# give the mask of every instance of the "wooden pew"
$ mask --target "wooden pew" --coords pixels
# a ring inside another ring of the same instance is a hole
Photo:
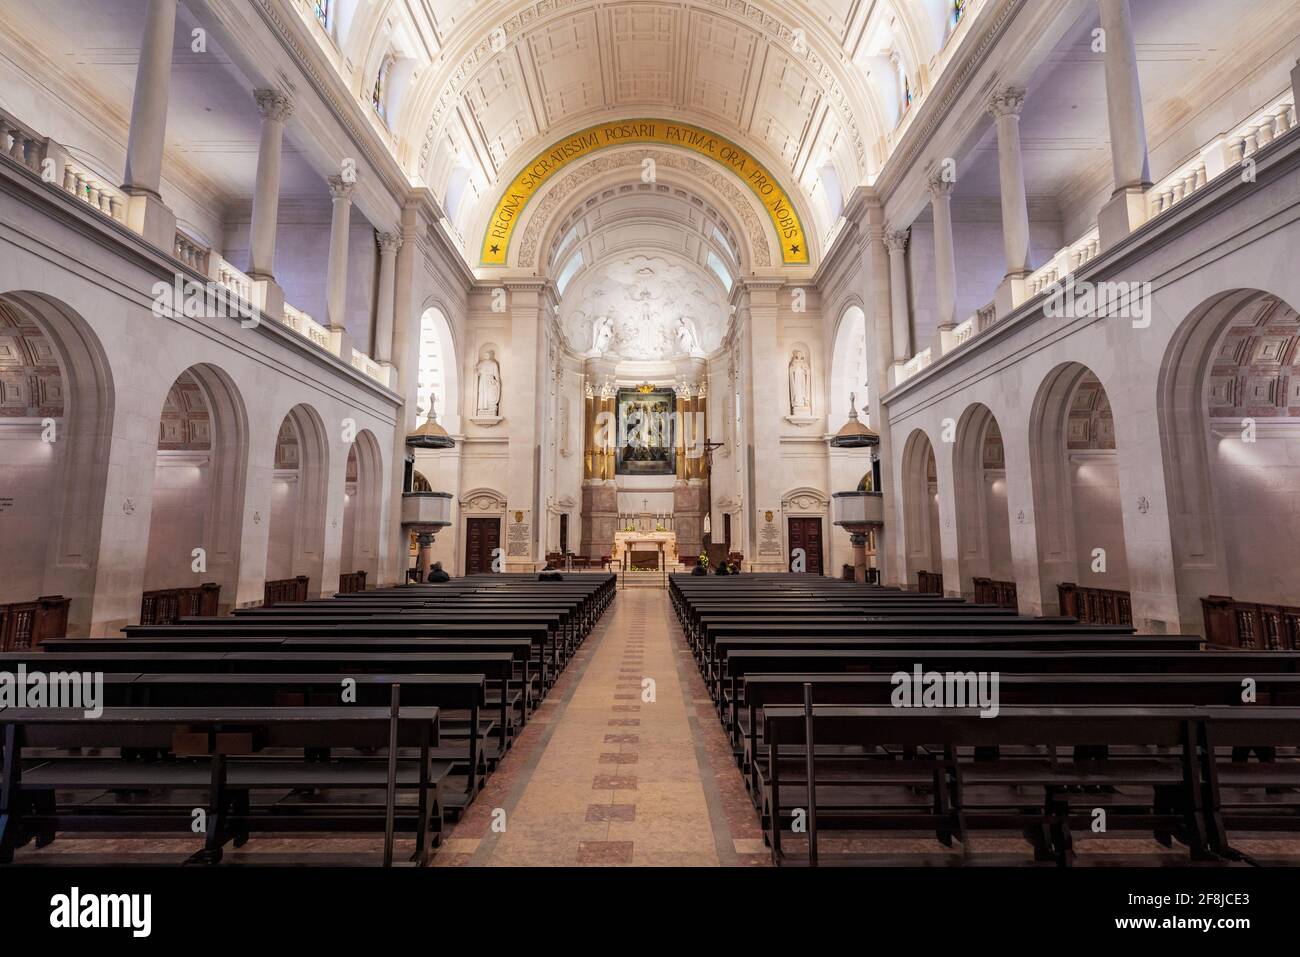
[[[767,836],[777,863],[789,862],[781,849],[782,831],[800,808],[808,820],[808,864],[819,864],[818,827],[930,831],[944,844],[958,839],[967,855],[971,830],[1020,831],[1030,843],[1037,859],[1070,864],[1075,834],[1087,833],[1096,808],[1105,809],[1107,834],[1121,829],[1149,833],[1165,844],[1177,838],[1195,860],[1214,860],[1235,854],[1223,836],[1229,821],[1274,829],[1296,829],[1296,807],[1284,794],[1267,799],[1267,788],[1300,785],[1300,763],[1290,758],[1251,776],[1230,765],[1226,768],[1206,742],[1272,748],[1300,744],[1300,708],[1067,708],[1015,707],[1002,709],[996,720],[984,720],[977,710],[807,705],[766,707],[763,720],[767,753],[758,771]],[[1061,760],[1061,749],[1105,743],[1105,755]],[[1018,748],[993,760],[979,760],[975,748]],[[1234,788],[1242,788],[1253,803],[1225,795]]]
[[[438,786],[448,766],[429,757],[440,739],[437,708],[352,708],[111,708],[90,720],[79,710],[44,708],[8,709],[0,713],[4,753],[0,792],[0,864],[12,863],[15,850],[33,839],[43,848],[62,832],[192,832],[195,807],[206,812],[204,846],[190,860],[217,864],[227,843],[242,846],[252,832],[386,831],[390,809],[394,830],[415,834],[417,863],[424,865],[442,830]],[[325,761],[307,759],[321,749],[389,750],[393,739],[399,748],[417,749],[413,757],[396,751],[391,760],[350,755]],[[199,803],[164,798],[109,800],[118,793],[158,792],[171,794],[200,793]],[[414,797],[414,806],[365,796],[385,791]],[[84,753],[87,749],[130,749],[133,759]],[[344,805],[320,795],[337,790],[352,793]],[[391,859],[391,838],[385,840],[385,859]]]
[[[1256,707],[1300,707],[1300,674],[1269,674],[1253,675],[1242,671],[1210,674],[1167,674],[1133,673],[1090,674],[1070,673],[1019,673],[999,675],[999,705],[1132,706],[1208,705]],[[803,704],[806,688],[814,705],[845,704],[882,707],[890,705],[896,685],[888,673],[803,673],[751,673],[746,675],[737,712],[730,728],[735,756],[752,789],[753,760],[762,747],[762,710],[769,706]],[[1243,679],[1249,677],[1254,684],[1254,699],[1243,701]]]

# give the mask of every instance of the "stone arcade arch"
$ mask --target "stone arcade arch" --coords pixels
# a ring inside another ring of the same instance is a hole
[[[282,421],[277,437],[267,555],[266,577],[268,582],[307,575],[309,596],[319,596],[323,589],[331,594],[338,583],[322,583],[328,474],[328,442],[320,415],[310,406],[299,404],[290,409]]]
[[[221,586],[219,610],[223,613],[234,605],[238,580],[241,524],[248,453],[248,422],[244,401],[227,372],[207,363],[187,367],[174,381],[165,398],[159,420],[144,586],[144,592],[189,587],[213,581]]]
[[[906,560],[905,577],[907,582],[915,582],[920,571],[938,574],[942,572],[942,560],[936,462],[934,450],[928,435],[918,428],[909,435],[904,446],[902,464],[903,487],[904,535]]]
[[[974,593],[973,578],[980,577],[1006,582],[1013,579],[1010,526],[1006,487],[1005,452],[997,419],[987,406],[977,403],[966,409],[957,425],[953,466],[958,556],[962,594],[970,598]]]
[[[834,435],[848,420],[850,394],[854,395],[859,421],[874,426],[870,420],[866,354],[866,321],[860,304],[846,306],[840,316],[824,366],[829,372],[824,406],[827,411],[827,433]],[[863,479],[872,469],[872,449],[828,448],[829,481],[831,492],[856,490]],[[827,574],[839,575],[844,564],[853,564],[851,537],[841,529],[831,526],[827,530],[830,561]],[[874,534],[870,537],[869,554],[877,555],[878,536]]]
[[[1159,386],[1158,410],[1181,623],[1185,631],[1202,631],[1201,597],[1224,594],[1246,602],[1300,604],[1300,510],[1300,465],[1294,453],[1300,444],[1300,314],[1284,300],[1259,289],[1238,289],[1215,295],[1190,312],[1177,329],[1165,354]]]
[[[2,417],[0,421],[0,496],[11,499],[0,518],[5,545],[0,551],[0,602],[31,600],[38,596],[60,594],[70,598],[69,635],[89,634],[97,575],[115,398],[112,374],[102,348],[86,321],[66,304],[41,294],[16,290],[0,296],[0,355],[4,356]]]
[[[382,458],[378,441],[370,430],[361,430],[349,450],[346,467],[345,496],[340,563],[340,575],[365,570],[367,587],[373,587],[377,584],[381,517],[381,484],[383,480]]]
[[[1057,585],[1072,582],[1082,587],[1129,591],[1129,575],[1120,498],[1118,455],[1109,399],[1102,383],[1091,369],[1075,361],[1056,366],[1042,381],[1031,410],[1029,439],[1034,508],[1044,614],[1055,614],[1060,608]]]

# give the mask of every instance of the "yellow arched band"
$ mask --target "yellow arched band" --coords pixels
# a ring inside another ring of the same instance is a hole
[[[690,124],[651,119],[639,119],[594,125],[571,135],[536,156],[507,188],[493,210],[482,245],[481,261],[482,265],[505,265],[514,228],[527,204],[549,179],[569,164],[606,148],[642,143],[680,147],[709,158],[730,170],[745,183],[763,205],[782,243],[782,262],[788,265],[809,263],[808,247],[803,227],[793,204],[775,176],[748,152],[725,138]]]

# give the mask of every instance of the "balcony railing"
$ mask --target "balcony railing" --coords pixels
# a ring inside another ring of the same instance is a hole
[[[1148,218],[1153,218],[1172,208],[1202,188],[1219,175],[1253,157],[1262,147],[1296,128],[1296,107],[1293,93],[1288,91],[1234,129],[1214,140],[1147,191]]]
[[[128,196],[120,189],[60,145],[0,109],[0,152],[49,184],[65,191],[109,219],[127,226]],[[216,251],[183,229],[178,228],[169,254],[184,265],[232,291],[251,304],[255,284],[252,278],[225,259]],[[370,378],[386,386],[389,382],[389,368],[354,350],[347,356],[342,355],[339,339],[305,313],[285,304],[283,324],[341,359]]]
[[[1239,167],[1273,140],[1292,133],[1299,127],[1294,92],[1289,89],[1233,129],[1219,136],[1183,162],[1146,192],[1148,221],[1169,211],[1220,176]],[[1060,250],[1025,279],[1025,302],[1045,294],[1097,257],[1101,253],[1100,228],[1094,224],[1081,236]],[[946,355],[980,335],[998,320],[991,304],[938,338],[940,355]],[[934,357],[930,347],[913,356],[900,370],[897,385],[917,374],[932,363]]]

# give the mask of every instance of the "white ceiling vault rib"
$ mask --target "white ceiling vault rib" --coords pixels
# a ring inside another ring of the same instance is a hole
[[[823,149],[808,138],[826,125],[820,116],[828,110],[836,114],[833,161],[843,181],[857,185],[876,162],[868,156],[881,134],[868,87],[842,49],[852,26],[895,0],[875,0],[864,8],[858,0],[695,0],[505,0],[460,9],[450,0],[451,12],[441,12],[437,32],[442,44],[438,60],[422,78],[423,87],[403,121],[407,140],[424,139],[412,176],[424,177],[437,194],[444,184],[428,179],[430,171],[448,169],[446,162],[432,163],[437,136],[458,104],[473,113],[493,155],[494,181],[509,171],[499,136],[515,106],[507,93],[494,88],[502,82],[498,61],[512,59],[517,75],[504,80],[528,91],[534,132],[519,147],[525,157],[536,155],[567,132],[596,122],[664,115],[699,123],[746,148],[782,158],[773,171],[792,175]],[[455,30],[445,25],[458,16]],[[498,74],[485,86],[484,75]]]

